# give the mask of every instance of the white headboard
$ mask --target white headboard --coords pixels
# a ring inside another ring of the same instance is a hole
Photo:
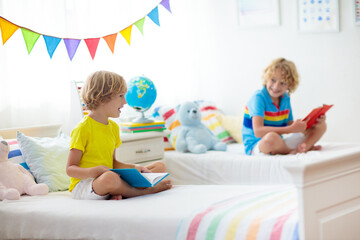
[[[53,137],[57,136],[60,130],[61,126],[61,124],[53,124],[51,125],[44,125],[32,126],[28,127],[16,128],[0,129],[0,136],[4,138],[5,139],[11,139],[16,138],[16,132],[19,131],[23,133],[28,136],[35,137]]]

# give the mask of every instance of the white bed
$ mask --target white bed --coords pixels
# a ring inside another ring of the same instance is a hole
[[[241,194],[255,191],[262,192],[270,189],[262,186],[254,188],[247,186],[223,186],[200,185],[196,186],[177,186],[166,192],[118,201],[106,201],[76,200],[72,199],[69,192],[63,192],[51,193],[46,196],[24,196],[18,201],[8,201],[0,202],[0,213],[1,219],[0,234],[1,238],[24,239],[135,239],[176,239],[178,229],[182,220],[191,215],[199,209],[212,203],[221,201]]]
[[[170,174],[174,184],[271,184],[287,184],[292,183],[291,177],[289,173],[284,167],[285,165],[295,163],[307,161],[313,161],[318,158],[325,159],[337,155],[350,154],[354,152],[358,152],[360,147],[360,143],[322,143],[323,149],[320,151],[311,151],[305,154],[287,155],[275,155],[249,156],[244,154],[243,144],[235,143],[228,144],[227,152],[217,151],[209,151],[204,154],[183,153],[175,151],[165,151],[164,157],[164,161]]]
[[[330,155],[320,155],[298,161],[290,161],[283,165],[294,183],[294,185],[177,185],[171,190],[152,195],[145,196],[118,201],[91,201],[73,200],[67,191],[55,192],[45,196],[24,196],[19,200],[10,201],[6,200],[0,202],[0,239],[7,239],[183,239],[205,239],[207,232],[206,224],[213,219],[215,206],[223,206],[228,202],[243,204],[243,200],[256,194],[267,195],[285,191],[292,202],[290,209],[292,209],[291,221],[283,225],[283,231],[294,231],[298,222],[298,236],[302,239],[359,239],[360,235],[360,188],[360,147],[355,147],[350,151],[336,151]],[[249,235],[239,234],[261,220],[282,217],[281,212],[273,217],[266,209],[262,209],[256,205],[252,205],[242,211],[248,213],[251,209],[257,211],[259,215],[252,217],[240,218],[244,220],[239,222],[239,216],[245,215],[240,212],[235,216],[236,224],[227,225],[225,220],[217,226],[216,239],[223,239],[222,234],[229,226],[233,226],[232,235],[239,239],[245,239]],[[257,224],[263,230],[261,234],[267,231],[264,226]],[[288,201],[279,196],[278,200]],[[4,132],[0,130],[0,136]],[[272,213],[278,213],[275,209]]]

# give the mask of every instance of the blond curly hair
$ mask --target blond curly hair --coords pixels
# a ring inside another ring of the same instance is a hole
[[[265,68],[265,69],[262,76],[263,80],[263,85],[266,86],[267,81],[271,79],[272,78],[274,74],[276,69],[280,69],[282,74],[282,80],[286,82],[288,85],[288,89],[289,93],[293,93],[295,91],[299,84],[299,75],[296,68],[295,64],[291,61],[287,60],[284,58],[278,58],[274,60],[273,60],[269,66]]]
[[[127,93],[127,88],[126,83],[122,76],[112,72],[104,71],[97,71],[90,75],[84,85],[81,92],[81,97],[87,109],[90,110],[96,109],[101,103],[106,103],[110,101],[114,94]]]

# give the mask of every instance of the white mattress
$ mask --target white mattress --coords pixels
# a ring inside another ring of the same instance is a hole
[[[300,161],[311,161],[311,159],[324,158],[353,152],[359,148],[359,143],[322,143],[323,149],[320,151],[310,151],[306,153],[293,155],[271,155],[251,156],[245,155],[243,145],[241,144],[229,144],[227,152],[215,151],[209,151],[204,154],[181,153],[176,151],[166,151],[163,159],[174,185],[175,184],[183,185],[190,184],[288,184],[292,183],[290,175],[283,167],[285,163]]]
[[[8,200],[0,201],[0,239],[125,239],[134,239],[138,240],[145,239],[175,239],[180,223],[199,209],[220,201],[249,193],[292,188],[288,186],[280,186],[276,187],[270,186],[226,186],[197,185],[193,186],[176,186],[169,190],[157,194],[149,195],[117,201],[103,200],[73,200],[68,192],[51,193],[45,196],[22,196],[20,200]]]

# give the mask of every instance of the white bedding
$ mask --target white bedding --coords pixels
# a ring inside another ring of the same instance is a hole
[[[283,166],[288,163],[295,163],[299,161],[310,161],[317,158],[324,158],[353,152],[359,150],[359,144],[353,143],[322,143],[323,149],[320,151],[309,151],[308,153],[292,155],[273,155],[249,156],[244,154],[243,144],[229,144],[227,152],[213,151],[209,151],[204,154],[181,153],[174,151],[166,151],[164,159],[167,169],[174,184],[243,184],[288,184],[292,183],[290,175]]]
[[[175,239],[180,224],[183,220],[199,210],[214,203],[241,195],[272,190],[289,189],[289,186],[228,186],[194,185],[196,186],[176,186],[172,189],[161,193],[117,201],[95,200],[76,200],[72,199],[69,192],[63,192],[51,193],[46,196],[22,196],[20,200],[5,200],[0,203],[0,235],[2,239],[77,239],[165,239]]]

